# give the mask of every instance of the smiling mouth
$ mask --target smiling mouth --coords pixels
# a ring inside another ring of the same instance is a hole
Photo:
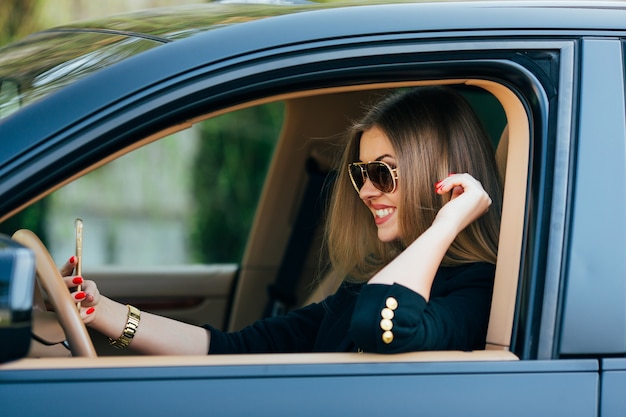
[[[375,210],[375,216],[380,219],[384,218],[392,214],[395,210],[394,208],[383,208],[385,209],[381,209]]]

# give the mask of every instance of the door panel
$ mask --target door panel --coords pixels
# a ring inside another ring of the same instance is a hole
[[[626,409],[626,397],[624,394],[624,389],[626,386],[626,358],[610,358],[602,360],[601,405],[600,404],[601,413],[601,417],[614,417],[623,416]]]
[[[217,356],[194,359],[194,366],[180,358],[178,366],[165,357],[162,366],[149,366],[141,359],[133,366],[114,366],[107,368],[86,368],[84,363],[69,369],[40,369],[29,372],[7,369],[0,372],[0,399],[4,410],[19,411],[20,415],[32,415],[49,410],[70,392],[80,391],[97,392],[89,401],[90,416],[110,415],[110,405],[132,393],[132,401],[124,401],[124,412],[130,415],[177,415],[183,406],[186,415],[273,416],[281,415],[316,416],[324,415],[395,416],[423,415],[428,416],[547,416],[588,417],[597,415],[598,365],[596,360],[474,362],[379,362],[375,356],[363,355],[373,362],[349,363],[360,355],[343,354],[347,363],[271,363],[273,358],[283,358],[290,355],[260,355],[268,363],[247,365],[233,365],[233,356]],[[323,354],[301,357],[309,361]],[[248,355],[238,355],[236,360],[244,361]]]
[[[232,289],[238,272],[238,266],[234,264],[217,264],[213,265],[195,265],[175,267],[163,267],[143,268],[135,270],[127,267],[110,267],[84,271],[85,276],[97,282],[101,292],[111,298],[123,303],[131,304],[143,311],[147,311],[185,322],[198,325],[209,323],[218,328],[223,327],[226,320],[230,303]],[[121,354],[119,350],[109,347],[107,338],[95,332],[90,333],[99,355]]]

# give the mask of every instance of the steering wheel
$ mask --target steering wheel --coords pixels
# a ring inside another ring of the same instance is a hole
[[[96,352],[85,325],[62,277],[48,251],[39,238],[30,230],[22,229],[15,232],[11,238],[32,250],[35,255],[37,278],[47,295],[49,300],[52,305],[67,339],[72,355],[82,357],[97,357]]]

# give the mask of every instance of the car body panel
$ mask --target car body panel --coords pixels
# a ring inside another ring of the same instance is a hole
[[[583,65],[580,71],[587,75],[580,86],[580,94],[590,99],[580,103],[579,138],[573,194],[575,199],[572,203],[576,208],[571,219],[572,234],[570,239],[568,271],[560,352],[564,354],[578,354],[588,352],[595,352],[623,354],[626,350],[626,283],[623,278],[626,274],[626,223],[621,215],[626,207],[626,194],[619,183],[606,189],[600,184],[610,178],[626,178],[626,110],[624,98],[624,73],[622,52],[622,43],[616,39],[599,40],[584,40],[582,45]],[[612,310],[600,308],[606,303],[621,307],[622,314],[614,314]],[[609,204],[600,203],[607,192],[611,195]],[[609,333],[601,331],[606,326],[615,330]],[[594,106],[587,104],[595,100],[603,104]],[[607,223],[600,219],[615,219]],[[602,285],[597,284],[596,280],[602,280]],[[590,222],[591,217],[599,220]],[[602,55],[602,61],[596,61]]]
[[[11,399],[11,403],[27,402],[20,411],[38,413],[51,404],[56,408],[66,392],[71,391],[78,385],[84,388],[108,393],[90,400],[93,415],[106,415],[111,398],[125,397],[131,389],[134,398],[124,409],[131,414],[167,415],[175,404],[190,413],[216,412],[236,416],[251,415],[267,416],[285,413],[312,416],[324,413],[355,415],[378,415],[389,412],[401,415],[413,415],[416,411],[435,416],[466,414],[468,410],[484,416],[500,416],[505,412],[514,416],[525,416],[531,413],[561,416],[588,416],[596,413],[598,384],[597,363],[592,360],[548,361],[448,362],[377,362],[375,356],[365,355],[364,363],[306,363],[307,358],[293,358],[301,364],[284,364],[220,365],[221,356],[210,357],[211,366],[145,367],[95,369],[57,369],[26,371],[3,371],[0,375],[0,400]],[[43,401],[36,403],[27,401],[28,396],[35,396]],[[315,354],[319,359],[331,362],[322,354]],[[347,388],[356,399],[346,398]],[[347,361],[360,355],[355,354],[345,357]]]
[[[602,402],[601,417],[615,417],[623,414],[626,405],[626,401],[623,394],[623,389],[626,384],[626,360],[623,358],[604,358],[601,363],[602,368],[601,393]]]

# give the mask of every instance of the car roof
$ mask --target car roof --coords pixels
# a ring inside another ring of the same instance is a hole
[[[603,30],[626,30],[626,8],[623,2],[581,1],[447,1],[415,3],[399,1],[382,3],[378,0],[373,2],[336,3],[254,4],[213,3],[146,10],[61,26],[33,34],[20,41],[0,49],[0,80],[14,80],[18,82],[25,103],[33,102],[94,72],[161,45],[192,37],[197,40],[198,51],[210,54],[221,50],[227,55],[230,48],[234,54],[281,45],[359,36],[373,37],[393,33],[420,33],[468,31],[519,30],[562,30],[566,31]],[[235,42],[223,38],[245,33]],[[0,102],[0,119],[10,113],[3,110]]]

